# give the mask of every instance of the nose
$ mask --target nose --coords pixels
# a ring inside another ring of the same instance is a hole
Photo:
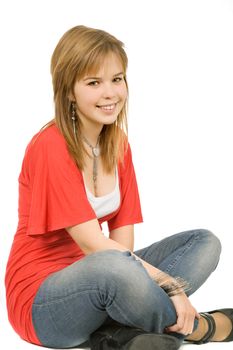
[[[114,97],[116,93],[115,92],[115,88],[113,83],[111,82],[105,82],[103,86],[103,98],[108,99],[112,99]]]

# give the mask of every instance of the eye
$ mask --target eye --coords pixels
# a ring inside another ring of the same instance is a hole
[[[98,86],[99,84],[99,82],[97,81],[92,81],[87,84],[90,86]]]
[[[116,77],[116,79],[115,77],[113,81],[117,83],[121,82],[123,79],[123,77]]]

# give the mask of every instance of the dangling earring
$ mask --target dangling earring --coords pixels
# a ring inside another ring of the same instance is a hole
[[[76,112],[76,106],[75,102],[71,102],[71,112],[72,116],[71,117],[73,126],[73,130],[74,132],[75,138],[77,137],[76,130],[76,121],[77,117]]]

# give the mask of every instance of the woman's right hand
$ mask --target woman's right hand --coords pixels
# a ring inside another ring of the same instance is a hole
[[[169,327],[167,327],[166,332],[170,333],[171,332],[182,333],[180,334],[186,335],[191,334],[193,331],[195,318],[199,320],[200,316],[196,310],[192,305],[190,301],[184,292],[170,297],[171,301],[172,301],[176,311],[177,315],[177,323]]]

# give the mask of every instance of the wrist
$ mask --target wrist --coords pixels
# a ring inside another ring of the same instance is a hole
[[[189,288],[189,286],[187,282],[183,279],[179,277],[173,277],[163,272],[159,272],[154,278],[155,282],[167,293],[169,297],[172,297],[176,295],[180,295],[185,293]]]

